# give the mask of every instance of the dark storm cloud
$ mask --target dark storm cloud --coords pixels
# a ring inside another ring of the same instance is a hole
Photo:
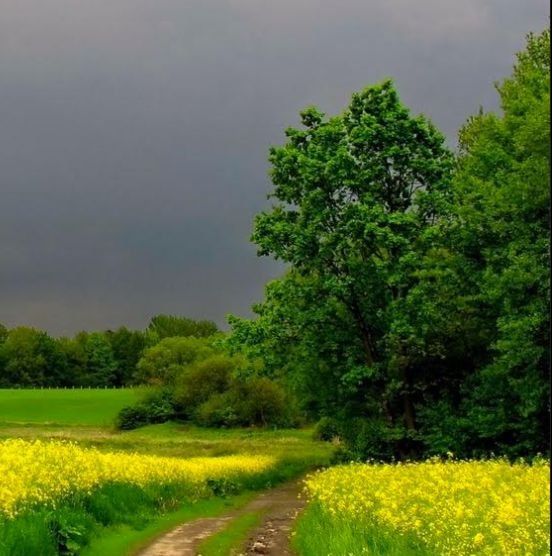
[[[453,142],[458,127],[479,105],[496,108],[492,82],[509,73],[515,51],[523,46],[525,32],[542,29],[549,21],[546,1],[358,0],[226,0],[4,0],[0,9],[0,323],[34,325],[58,333],[123,324],[142,327],[151,315],[161,311],[213,318],[222,323],[227,312],[246,314],[251,303],[260,298],[264,282],[280,270],[272,262],[258,259],[248,240],[253,214],[264,206],[268,188],[266,156],[268,145],[282,141],[282,129],[297,122],[297,110],[312,102],[330,113],[342,110],[352,91],[390,75],[395,78],[404,100],[416,112],[425,111]]]

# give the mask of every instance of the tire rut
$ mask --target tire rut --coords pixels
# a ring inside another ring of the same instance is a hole
[[[298,497],[301,489],[301,481],[297,480],[266,491],[243,507],[222,516],[206,518],[200,518],[180,525],[158,538],[151,544],[139,552],[135,556],[199,556],[198,547],[203,540],[221,531],[235,518],[247,513],[258,512],[263,514],[262,524],[253,530],[242,552],[238,552],[239,556],[266,554],[276,556],[287,556],[292,554],[289,538],[293,521],[305,502]]]

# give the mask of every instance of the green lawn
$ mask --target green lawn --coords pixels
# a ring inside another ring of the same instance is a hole
[[[129,389],[0,389],[0,424],[41,424],[111,426],[117,414],[121,408],[137,401],[143,394],[144,390],[139,388]]]

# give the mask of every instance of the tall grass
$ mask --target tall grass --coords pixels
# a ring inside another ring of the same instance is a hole
[[[0,519],[0,556],[53,556],[78,554],[95,535],[103,534],[106,528],[122,525],[141,530],[158,517],[186,505],[193,506],[198,500],[195,491],[192,495],[186,485],[150,485],[143,487],[122,483],[110,483],[97,488],[89,495],[74,496],[54,509],[43,508],[25,512],[13,519]],[[295,475],[301,469],[295,461],[290,464],[284,464],[255,476],[244,476],[236,481],[208,481],[209,489],[203,492],[202,497],[225,497],[242,492],[267,488]]]
[[[403,536],[398,536],[380,527],[371,527],[362,522],[352,519],[330,519],[319,503],[314,502],[309,504],[297,521],[292,540],[295,550],[302,556],[425,556],[429,556],[433,554],[424,547],[414,538],[407,538]]]
[[[152,485],[144,489],[135,485],[111,483],[100,486],[90,495],[75,496],[53,509],[44,508],[26,512],[14,519],[0,519],[0,555],[5,556],[53,556],[78,554],[82,548],[88,544],[93,536],[106,527],[117,525],[128,525],[137,529],[144,527],[148,522],[161,513],[175,509],[182,503],[189,503],[186,490],[176,485]]]

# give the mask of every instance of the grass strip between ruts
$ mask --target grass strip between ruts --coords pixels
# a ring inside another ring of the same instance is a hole
[[[201,556],[228,556],[240,554],[247,540],[249,533],[261,522],[263,515],[267,512],[259,511],[251,511],[235,517],[223,530],[209,537],[200,544],[198,551]]]

